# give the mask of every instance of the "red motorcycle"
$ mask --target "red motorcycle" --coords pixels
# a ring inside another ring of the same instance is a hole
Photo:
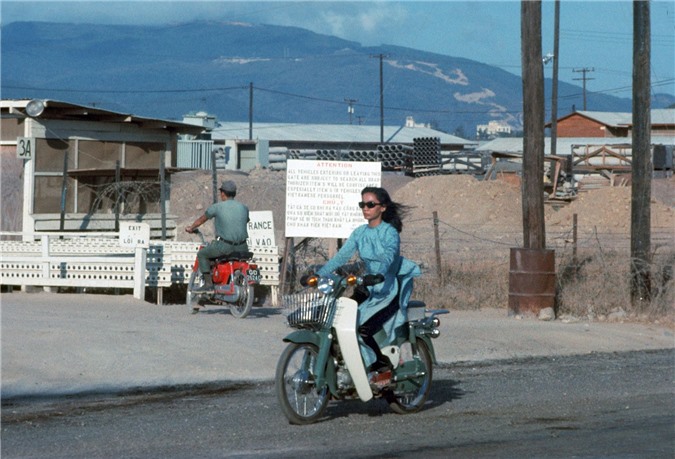
[[[209,292],[192,292],[196,288],[201,287],[204,283],[204,277],[200,271],[196,258],[188,285],[186,297],[186,304],[191,307],[193,313],[199,312],[200,308],[209,303],[230,306],[231,314],[237,318],[244,318],[250,313],[254,299],[254,286],[260,282],[261,276],[259,268],[254,262],[252,252],[235,252],[225,256],[210,260],[214,290]],[[203,235],[197,228],[193,233],[201,236],[202,248],[206,243]]]

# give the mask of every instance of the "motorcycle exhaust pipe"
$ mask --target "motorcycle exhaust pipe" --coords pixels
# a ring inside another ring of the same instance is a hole
[[[408,380],[416,379],[422,377],[426,376],[426,372],[422,371],[414,374],[401,377],[394,376],[392,379],[392,382],[396,382],[396,383]]]

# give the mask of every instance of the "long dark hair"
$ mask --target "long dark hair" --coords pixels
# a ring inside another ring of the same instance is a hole
[[[361,192],[362,197],[366,193],[370,193],[374,194],[382,205],[386,207],[386,209],[382,215],[382,219],[393,226],[399,233],[402,231],[403,225],[402,220],[409,210],[408,206],[403,205],[392,201],[390,195],[384,188],[376,187],[365,187]]]

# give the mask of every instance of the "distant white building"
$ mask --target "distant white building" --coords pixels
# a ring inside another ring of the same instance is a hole
[[[410,128],[431,128],[431,125],[427,123],[416,123],[413,117],[414,116],[407,116],[406,118],[405,127]]]
[[[198,111],[200,112],[184,115],[183,120],[184,123],[191,124],[202,127],[206,130],[210,131],[217,127],[217,119],[214,115],[210,115],[207,113],[202,111]]]
[[[479,138],[482,134],[486,134],[489,137],[497,137],[501,135],[510,135],[512,131],[511,127],[507,124],[497,121],[492,120],[487,123],[489,124],[479,125],[477,127],[476,133]]]

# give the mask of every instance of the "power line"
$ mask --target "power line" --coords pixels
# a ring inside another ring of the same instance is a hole
[[[7,89],[36,90],[58,92],[81,93],[121,94],[140,94],[157,93],[161,94],[168,93],[188,93],[203,92],[226,91],[233,90],[246,89],[249,87],[243,85],[241,86],[194,89],[174,89],[152,90],[115,90],[93,89],[89,90],[85,89],[71,89],[43,88],[5,85],[3,87]]]
[[[104,93],[111,94],[174,94],[185,93],[196,94],[208,92],[239,90],[249,91],[249,85],[234,86],[218,88],[186,89],[140,90],[87,90],[14,86],[6,85],[3,89],[14,89],[38,91],[65,92],[92,94]],[[425,109],[412,107],[386,106],[386,110],[401,112],[443,115],[483,115],[492,113],[492,109],[468,110],[438,109]],[[347,99],[337,100],[299,94],[255,86],[254,90],[288,97],[297,98],[320,103],[343,105]],[[592,92],[596,94],[609,94],[631,90],[632,86],[623,86]],[[652,88],[673,84],[675,78],[651,82]],[[377,109],[378,105],[359,103],[353,99],[352,106],[367,109]],[[561,99],[571,99],[579,97],[580,93],[569,93],[558,97]],[[499,113],[508,114],[517,114],[521,111],[513,110],[506,110]],[[586,93],[585,89],[583,95],[585,100]],[[363,116],[356,118],[362,120]],[[186,101],[193,99],[182,99]],[[102,101],[96,104],[101,105]]]

